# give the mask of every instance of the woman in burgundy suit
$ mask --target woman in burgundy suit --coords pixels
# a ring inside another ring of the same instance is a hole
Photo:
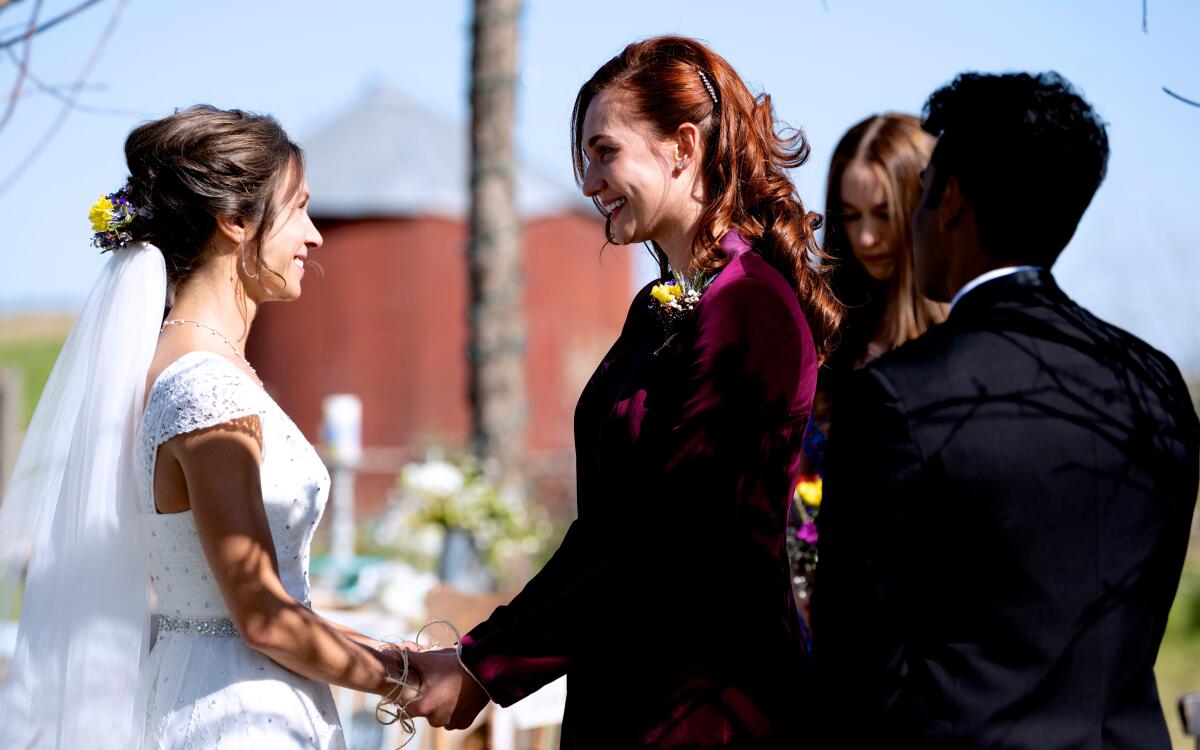
[[[507,706],[566,673],[569,684],[562,739],[563,748],[795,747],[803,720],[807,673],[804,639],[791,592],[784,540],[785,523],[818,371],[841,312],[820,267],[814,232],[821,220],[804,209],[785,171],[806,161],[809,147],[801,134],[778,135],[769,96],[754,97],[724,59],[691,38],[657,37],[630,45],[584,84],[575,103],[573,140],[576,177],[607,218],[608,239],[615,243],[649,242],[664,277],[637,294],[619,338],[582,393],[575,416],[579,514],[553,558],[516,598],[463,638],[460,663],[453,649],[412,654],[425,693],[408,708],[436,725],[465,726],[490,699]]]

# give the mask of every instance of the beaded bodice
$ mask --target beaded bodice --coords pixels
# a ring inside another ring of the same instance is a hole
[[[330,480],[322,461],[296,426],[261,387],[225,358],[211,352],[190,352],[169,365],[152,385],[136,441],[140,507],[149,574],[158,598],[158,613],[179,617],[227,617],[228,611],[202,549],[191,511],[163,515],[156,512],[153,495],[153,479],[159,445],[174,437],[248,416],[257,416],[261,424],[262,446],[261,482],[263,502],[277,556],[281,580],[288,593],[300,601],[307,601],[309,592],[308,567],[310,544],[328,495]]]

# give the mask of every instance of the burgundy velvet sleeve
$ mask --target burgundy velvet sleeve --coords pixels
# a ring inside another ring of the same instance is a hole
[[[576,520],[556,554],[509,607],[503,607],[463,639],[463,660],[499,704],[507,706],[565,673],[575,657],[589,649],[589,639],[626,639],[635,621],[657,622],[667,634],[680,633],[705,605],[705,592],[697,583],[730,574],[721,550],[734,550],[753,541],[732,537],[746,525],[736,523],[746,504],[762,500],[750,490],[764,471],[765,442],[779,425],[803,419],[810,402],[796,395],[811,390],[816,361],[805,321],[787,288],[744,275],[715,281],[694,312],[682,349],[663,355],[678,358],[677,378],[660,386],[665,392],[645,397],[669,405],[647,410],[642,432],[656,437],[637,448],[635,461],[611,469],[629,474],[621,483],[633,498],[622,503],[638,511],[616,521]]]

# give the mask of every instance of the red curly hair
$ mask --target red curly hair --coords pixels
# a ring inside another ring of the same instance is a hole
[[[822,361],[829,355],[844,312],[829,283],[830,265],[814,236],[823,221],[819,213],[806,211],[786,171],[804,165],[811,151],[802,131],[785,127],[777,128],[769,94],[753,95],[727,61],[700,42],[686,37],[658,36],[631,44],[606,63],[580,89],[573,109],[572,149],[576,180],[582,186],[588,162],[583,143],[583,121],[591,101],[605,91],[619,92],[622,103],[633,116],[645,122],[662,138],[673,134],[686,122],[698,126],[703,144],[702,180],[706,201],[692,251],[694,268],[705,273],[719,269],[728,262],[718,243],[726,232],[736,229],[764,259],[791,282],[809,323]],[[667,271],[667,256],[655,242],[654,250],[665,278]]]

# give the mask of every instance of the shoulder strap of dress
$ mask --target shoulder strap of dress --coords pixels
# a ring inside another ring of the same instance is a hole
[[[143,477],[152,484],[152,471],[158,447],[174,437],[253,415],[262,416],[266,411],[267,395],[234,365],[219,355],[209,352],[190,352],[169,365],[152,385],[142,422],[138,443],[139,463]]]

